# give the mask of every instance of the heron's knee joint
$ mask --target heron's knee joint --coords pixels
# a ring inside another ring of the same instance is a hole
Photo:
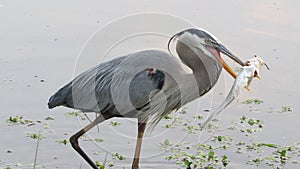
[[[75,147],[79,147],[78,142],[78,137],[77,139],[76,135],[72,135],[74,136],[71,136],[69,140],[72,146]]]

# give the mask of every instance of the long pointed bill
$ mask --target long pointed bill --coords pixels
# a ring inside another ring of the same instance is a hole
[[[230,52],[226,47],[221,44],[219,44],[218,43],[217,50],[226,55],[233,60],[242,66],[245,66],[245,63],[243,62],[237,57]],[[238,77],[237,76],[237,75],[227,63],[221,58],[220,60],[222,64],[222,65],[227,72],[234,78]]]
[[[220,59],[222,65],[225,70],[234,78],[238,77],[237,76],[237,75],[227,63],[222,59]]]
[[[245,66],[245,63],[239,59],[239,58],[234,55],[224,46],[222,44],[218,44],[217,50],[218,50],[222,53],[226,55],[233,60],[242,66]]]

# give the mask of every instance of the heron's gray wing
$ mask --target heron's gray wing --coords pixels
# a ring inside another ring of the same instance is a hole
[[[99,112],[109,105],[110,100],[111,102],[109,91],[111,78],[113,77],[114,71],[126,56],[120,57],[107,62],[102,63],[96,66],[91,68],[84,72],[79,75],[66,85],[57,91],[54,95],[50,97],[48,104],[49,109],[54,107],[63,105],[64,106],[81,110],[89,112],[90,111]]]
[[[170,63],[175,67],[172,63],[171,56],[161,51],[150,50],[148,51],[143,51],[130,54],[101,64],[86,71],[81,74],[51,97],[48,104],[50,109],[51,108],[62,105],[88,112],[103,112],[108,108],[114,108],[114,113],[120,113],[122,116],[129,112],[128,116],[137,117],[140,115],[133,111],[141,108],[149,102],[149,98],[161,89],[164,83],[164,73],[156,67],[162,67],[168,63]]]
[[[178,82],[182,87],[185,82],[181,81],[183,71],[180,60],[163,51],[155,50],[147,50],[130,54],[120,64],[115,71],[111,83],[111,91],[113,103],[118,111],[124,116],[142,118],[151,116],[159,111],[164,111],[167,100],[164,95],[167,89],[170,94],[174,92],[168,90],[173,87],[172,86]],[[141,111],[131,111],[136,109]],[[174,109],[171,105],[170,109]]]
[[[131,102],[136,109],[142,109],[145,105],[149,103],[149,101],[155,94],[161,90],[164,84],[165,78],[165,73],[161,71],[154,68],[147,68],[136,74],[134,78],[131,81],[129,87],[129,97]]]

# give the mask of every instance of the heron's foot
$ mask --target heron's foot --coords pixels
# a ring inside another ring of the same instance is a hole
[[[132,169],[140,169],[139,166],[139,162],[138,164],[135,160],[132,164]]]
[[[138,165],[132,165],[132,169],[140,169]]]

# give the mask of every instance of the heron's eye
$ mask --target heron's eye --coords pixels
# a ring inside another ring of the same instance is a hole
[[[210,39],[205,39],[205,43],[213,46],[217,46],[219,44],[215,41]]]
[[[211,40],[209,39],[205,39],[205,43],[210,44],[211,42]]]

